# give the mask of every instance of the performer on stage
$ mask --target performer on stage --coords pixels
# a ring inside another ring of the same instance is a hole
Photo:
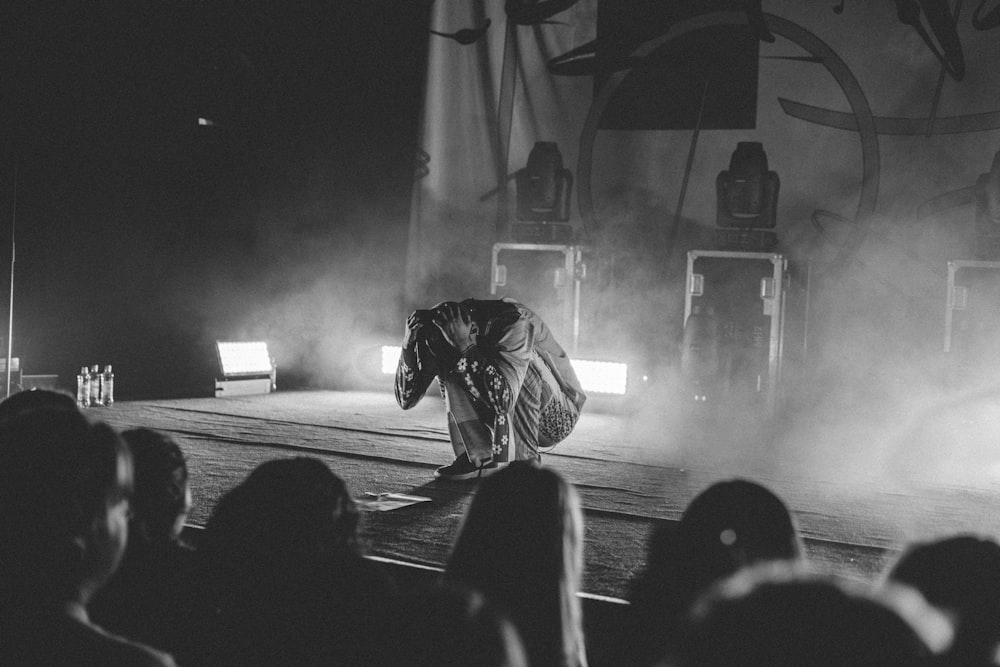
[[[514,459],[540,461],[539,449],[554,446],[573,430],[586,397],[565,353],[541,318],[527,307],[512,300],[465,300],[461,302],[444,302],[429,310],[417,310],[408,317],[395,382],[395,396],[404,411],[419,402],[436,376],[445,401],[449,434],[456,457],[455,462],[437,469],[434,477],[455,480],[471,479],[490,474]]]

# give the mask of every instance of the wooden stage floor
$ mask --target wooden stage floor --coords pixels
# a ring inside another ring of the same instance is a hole
[[[572,436],[543,457],[543,464],[558,470],[578,487],[586,518],[586,593],[624,598],[628,581],[643,566],[647,537],[655,522],[677,520],[688,502],[712,482],[738,476],[759,481],[780,495],[793,510],[814,566],[864,580],[876,577],[896,550],[910,541],[963,532],[1000,536],[1000,481],[993,483],[989,465],[976,465],[977,476],[935,462],[926,448],[905,455],[883,446],[874,452],[875,435],[853,432],[827,438],[798,436],[802,429],[792,425],[766,444],[749,444],[749,437],[725,448],[719,438],[695,437],[653,404],[629,412],[586,410]],[[255,396],[118,402],[112,408],[90,409],[87,413],[120,429],[143,426],[167,432],[177,440],[189,459],[194,502],[190,523],[203,525],[220,495],[240,481],[256,464],[272,458],[305,455],[320,457],[346,481],[353,494],[400,492],[430,497],[433,501],[388,512],[364,512],[362,525],[368,553],[426,565],[443,565],[476,483],[434,481],[433,469],[451,459],[440,399],[429,397],[410,412],[400,410],[389,392],[302,391]],[[920,461],[920,474],[896,474],[886,468],[899,461]]]

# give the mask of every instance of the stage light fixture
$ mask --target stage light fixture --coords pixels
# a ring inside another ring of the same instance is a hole
[[[269,393],[275,389],[276,369],[267,347],[267,343],[263,341],[240,342],[224,341],[216,341],[216,348],[222,377],[216,379],[215,396],[224,396]]]
[[[383,374],[394,375],[396,371],[397,365],[402,349],[398,346],[383,345],[381,348],[381,371]]]
[[[716,241],[721,248],[734,251],[771,252],[777,245],[777,237],[775,233],[777,202],[781,182],[776,172],[769,171],[766,154],[760,142],[738,142],[729,164],[729,169],[719,173],[716,182],[717,196]]]
[[[587,360],[570,360],[584,391],[601,394],[623,395],[627,393],[628,371],[627,364],[618,362]],[[401,351],[399,346],[383,345],[381,349],[381,370],[384,375],[394,375]]]
[[[627,364],[618,362],[572,359],[571,363],[585,392],[602,394],[623,395],[627,392],[628,369]]]

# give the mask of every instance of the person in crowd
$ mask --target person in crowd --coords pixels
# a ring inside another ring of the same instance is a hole
[[[971,535],[956,535],[951,537],[910,545],[888,570],[886,580],[910,585],[918,590],[926,600],[952,617],[956,626],[955,642],[941,664],[969,667],[995,665],[998,646],[1000,642],[1000,545],[994,539]]]
[[[206,592],[210,613],[206,615],[203,655],[198,661],[213,665],[365,665],[371,661],[380,632],[386,630],[380,615],[396,592],[393,581],[361,556],[358,533],[359,513],[345,483],[323,462],[310,456],[262,462],[243,482],[221,497],[208,522],[197,551],[201,565],[200,583]]]
[[[387,667],[457,667],[474,664],[480,667],[529,667],[522,643],[514,625],[479,593],[471,589],[452,585],[424,585],[400,597],[393,609],[394,615],[385,619],[394,629],[387,657],[383,664]]]
[[[115,431],[104,423],[91,421],[75,409],[40,406],[0,420],[0,592],[0,665],[173,666],[171,656],[137,642],[110,633],[90,620],[86,605],[117,569],[128,537],[129,498],[132,487],[132,463],[127,447]]]
[[[519,462],[482,481],[469,507],[446,565],[445,581],[478,590],[513,621],[524,643],[531,664],[552,667],[583,667],[586,661],[581,605],[578,597],[583,567],[583,521],[580,500],[573,486],[555,471],[524,462]]]
[[[176,656],[182,655],[185,638],[191,634],[188,624],[192,618],[192,582],[194,552],[181,538],[181,531],[191,506],[187,464],[180,448],[169,435],[147,428],[138,428],[121,432],[134,461],[134,487],[131,501],[132,515],[129,524],[129,539],[121,565],[113,578],[95,597],[91,605],[91,616],[104,627],[154,646],[168,650]]]
[[[77,410],[77,405],[74,397],[69,394],[59,391],[43,389],[31,389],[12,394],[0,402],[0,421],[25,411],[44,407],[58,408],[70,410]]]
[[[661,663],[675,667],[800,667],[805,664],[815,667],[924,667],[948,647],[954,632],[948,620],[924,601],[920,595],[906,586],[884,587],[877,590],[824,575],[810,573],[787,562],[771,562],[745,568],[713,588],[692,607],[691,620],[674,651]]]
[[[542,319],[527,307],[514,301],[467,299],[461,302],[444,302],[429,310],[417,310],[408,317],[395,378],[395,397],[404,410],[414,407],[422,398],[436,376],[445,401],[448,429],[456,460],[437,469],[435,477],[462,481],[491,474],[513,460],[539,460],[539,448],[551,447],[565,439],[573,429],[586,399],[569,359]]]
[[[631,603],[628,623],[638,631],[624,638],[625,645],[620,649],[631,656],[632,665],[649,665],[670,646],[692,602],[712,584],[748,565],[767,560],[796,560],[802,557],[801,540],[791,514],[782,500],[770,490],[755,482],[743,479],[730,479],[713,484],[696,496],[687,507],[679,522],[661,522],[651,533],[644,572],[630,584],[629,599]]]

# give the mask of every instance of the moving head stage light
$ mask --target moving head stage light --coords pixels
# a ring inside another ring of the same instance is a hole
[[[767,157],[760,142],[739,142],[731,157],[729,169],[719,173],[716,183],[717,191],[717,242],[720,249],[765,252],[773,250],[777,245],[777,235],[772,231],[776,224],[776,215],[780,181],[776,172],[768,170]]]
[[[570,201],[573,179],[571,172],[563,167],[562,157],[556,143],[538,141],[529,154],[527,166],[517,171],[515,177],[517,196],[516,216],[519,222],[512,225],[512,235],[516,241],[544,243],[567,243],[572,241],[573,227],[568,223],[570,215]]]

